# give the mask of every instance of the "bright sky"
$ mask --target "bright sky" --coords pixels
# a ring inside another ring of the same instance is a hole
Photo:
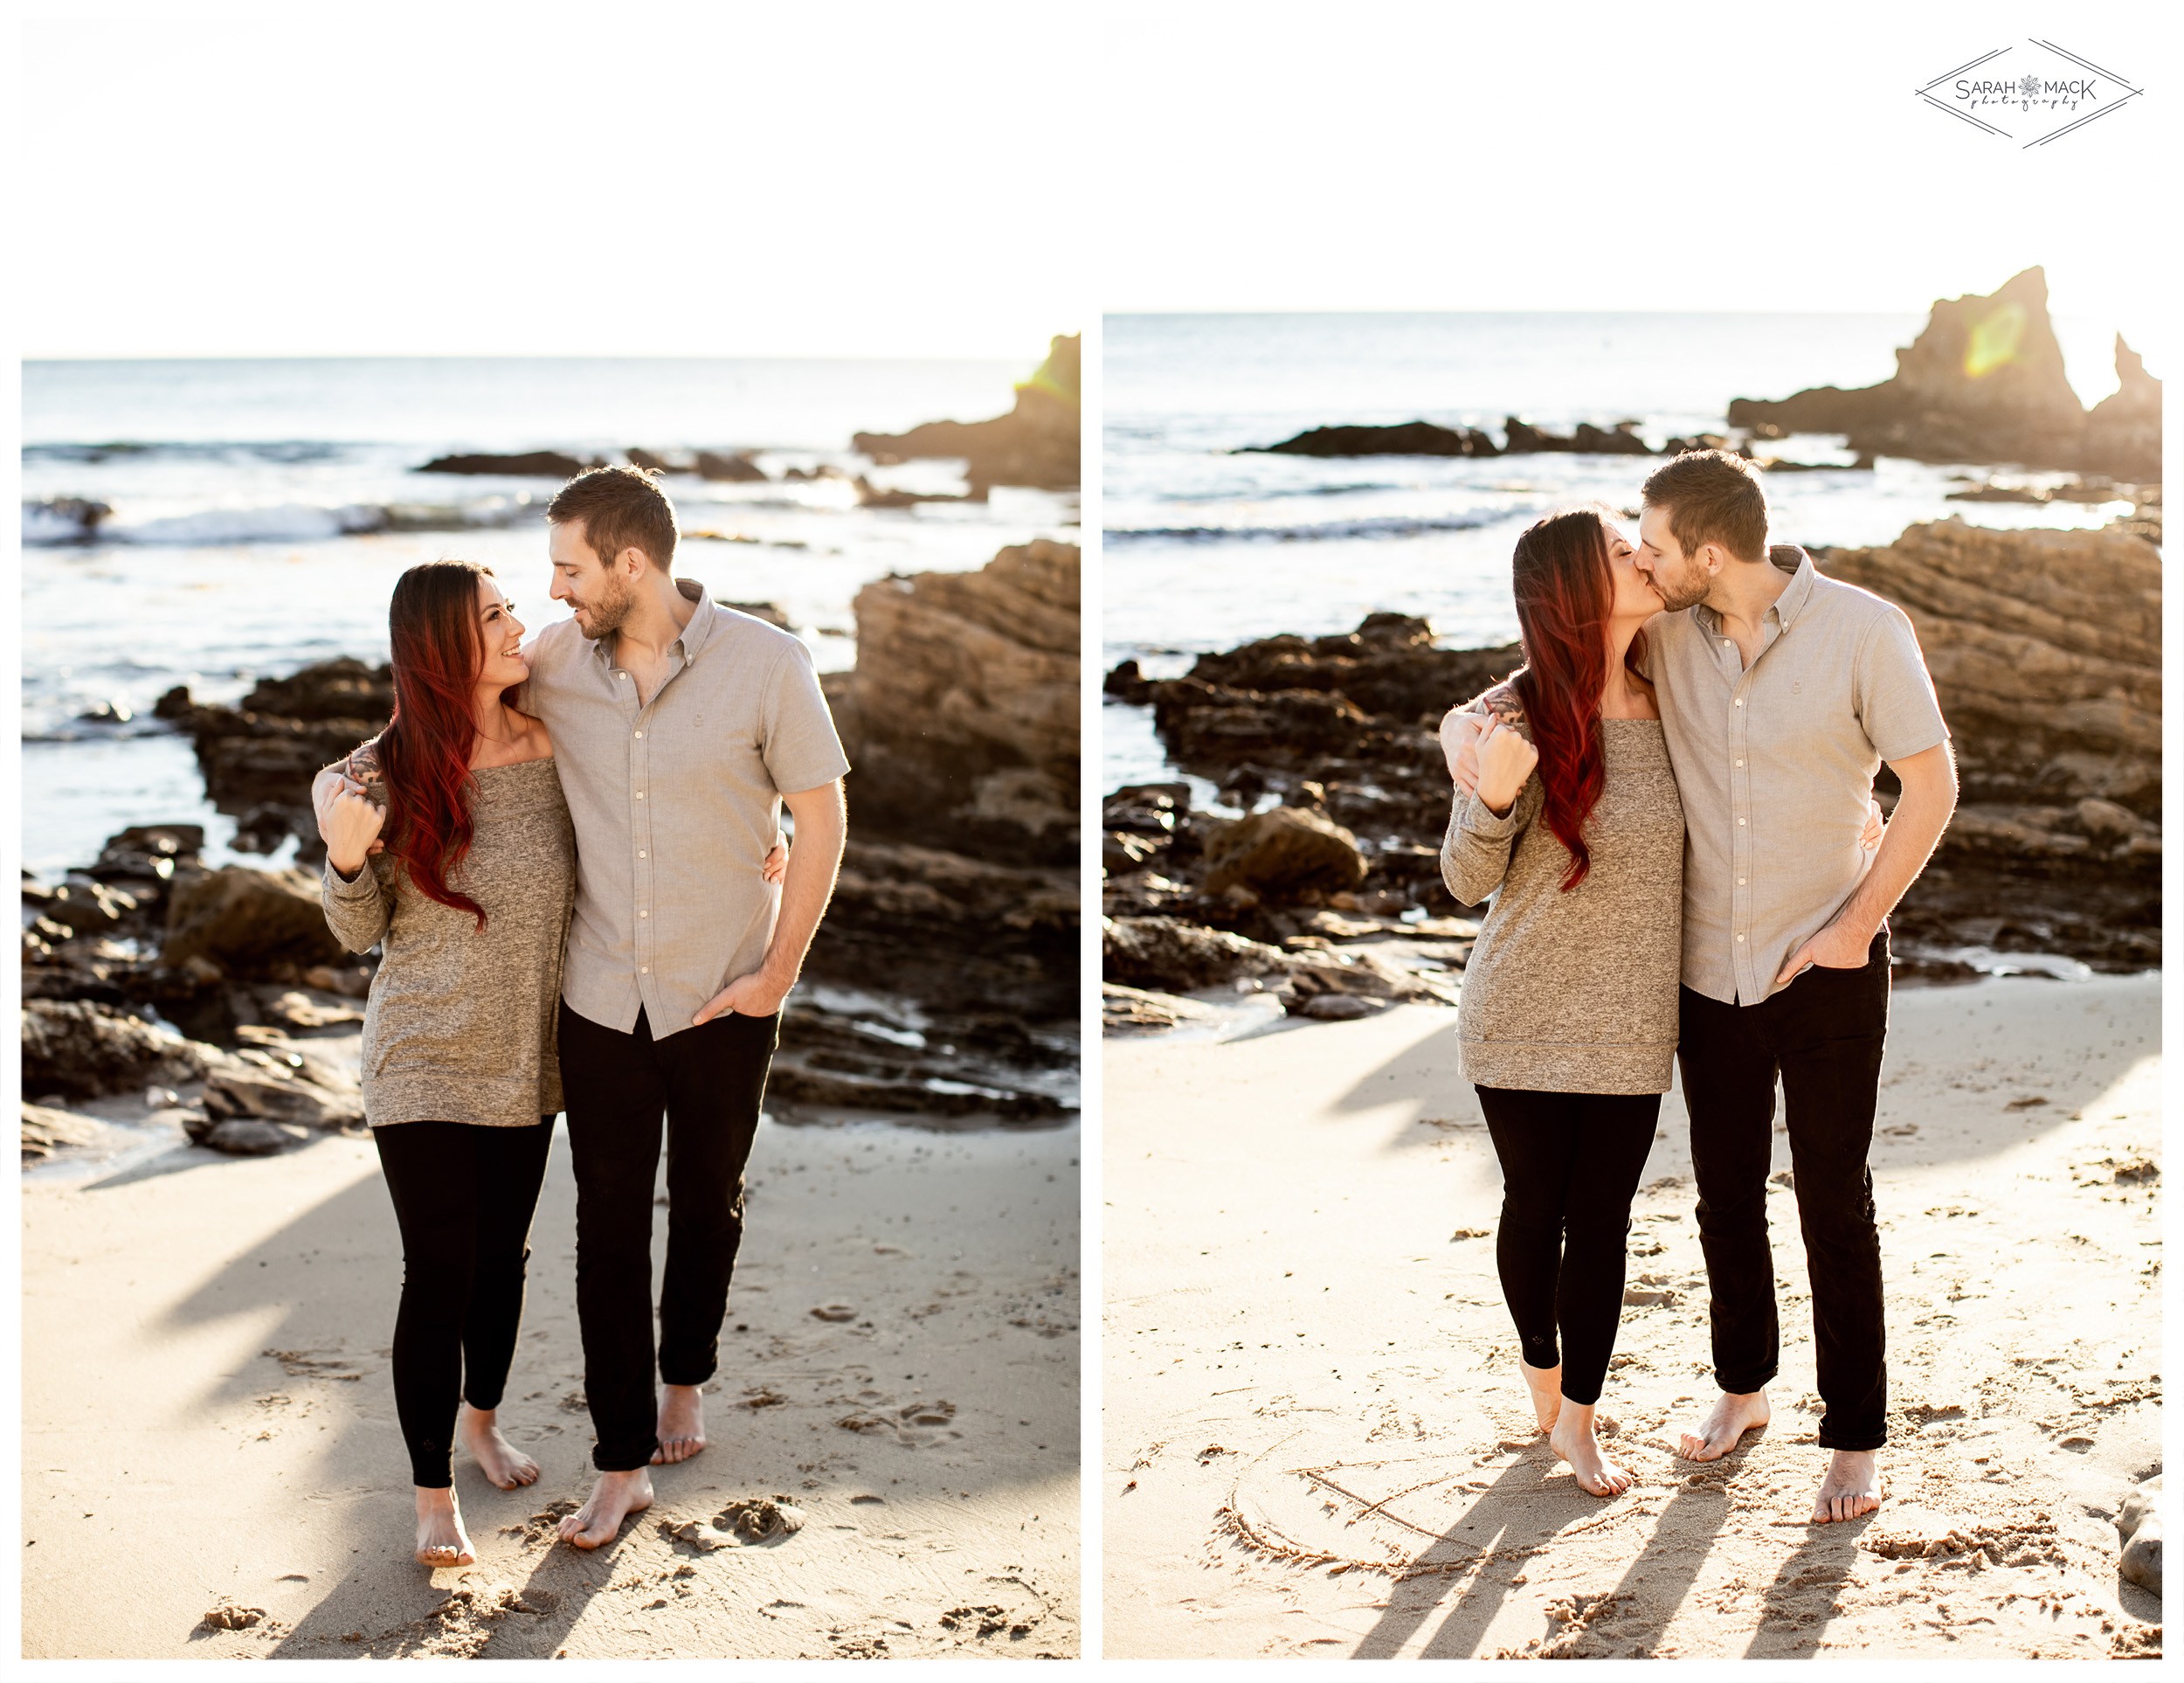
[[[1919,103],[1913,89],[1990,49],[2051,39],[2162,94],[2180,74],[2174,4],[1920,6],[1832,0],[1823,6],[1369,4],[1295,9],[1129,3],[1109,8],[1109,71],[1101,151],[1102,304],[1109,311],[1404,308],[1919,311],[1937,297],[1989,291],[2024,267],[2045,265],[2056,313],[2104,318],[2139,343],[2167,332],[2180,288],[2166,247],[2175,170],[2174,98],[2148,97],[2049,146],[2023,149]]]
[[[1032,356],[1100,310],[1622,308],[1912,311],[2044,264],[2056,314],[2122,326],[2162,372],[2175,269],[2156,256],[2168,202],[2153,159],[2174,129],[2174,4],[1946,6],[1833,0],[1825,7],[1645,7],[1604,0],[1518,9],[1443,0],[1355,0],[1339,8],[1264,0],[596,6],[71,5],[28,8],[21,219],[37,256],[21,268],[29,355],[535,353]],[[1913,87],[1987,50],[2058,32],[2071,50],[2152,88],[2136,107],[2029,151],[1918,103]]]
[[[33,4],[25,32],[20,227],[33,231],[34,260],[18,265],[28,356],[637,354],[994,357],[1037,363],[1051,334],[1081,329],[1096,306],[1080,261],[1082,90],[1056,69],[1082,57],[1082,30],[1047,5],[604,5],[266,6],[194,0],[188,5]]]

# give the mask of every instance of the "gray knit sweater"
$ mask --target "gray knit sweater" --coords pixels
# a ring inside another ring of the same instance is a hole
[[[1476,796],[1457,793],[1441,855],[1442,875],[1452,894],[1469,904],[1495,895],[1461,987],[1458,1030],[1462,1075],[1477,1085],[1531,1091],[1608,1094],[1657,1093],[1669,1090],[1677,1034],[1684,821],[1662,726],[1658,720],[1601,720],[1606,786],[1584,828],[1591,860],[1587,876],[1568,893],[1559,887],[1572,855],[1540,819],[1545,791],[1535,770],[1506,816],[1497,817]]]
[[[376,854],[352,883],[325,865],[321,897],[330,930],[353,952],[383,943],[383,958],[367,1002],[362,1047],[363,1103],[370,1126],[432,1119],[501,1126],[531,1125],[563,1107],[555,1035],[564,940],[573,896],[575,836],[553,758],[476,769],[472,775],[473,842],[450,884],[478,903],[488,918],[481,932],[472,915],[424,896],[390,851]],[[384,783],[369,745],[346,763],[376,803],[384,805]]]

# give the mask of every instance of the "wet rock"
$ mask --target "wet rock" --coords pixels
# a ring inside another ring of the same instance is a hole
[[[786,612],[777,604],[761,601],[736,601],[724,599],[715,599],[716,605],[757,618],[781,630],[791,629]]]
[[[1020,864],[1074,864],[1078,844],[1080,552],[1076,546],[1042,539],[1002,550],[980,571],[892,577],[865,586],[855,599],[859,654],[856,671],[833,687],[837,722],[854,767],[847,784],[853,830]]]
[[[205,1077],[201,1104],[213,1121],[247,1120],[292,1124],[303,1128],[336,1132],[363,1126],[365,1119],[361,1100],[353,1085],[348,1092],[333,1091],[266,1052],[249,1048],[222,1058]]]
[[[1016,387],[1016,403],[1008,415],[978,423],[933,421],[898,435],[858,433],[853,446],[881,467],[919,458],[963,459],[973,494],[995,484],[1072,489],[1081,480],[1081,339],[1075,336],[1054,338],[1047,360],[1027,382]]]
[[[186,824],[129,827],[107,841],[86,875],[103,883],[128,884],[140,904],[146,898],[138,885],[170,883],[178,867],[195,865],[204,846],[204,832],[199,825]]]
[[[501,475],[567,479],[592,468],[606,464],[594,461],[583,461],[551,450],[505,454],[457,454],[436,458],[417,468],[417,472],[472,475]]]
[[[202,958],[235,978],[269,979],[277,966],[294,971],[311,966],[343,965],[349,958],[327,928],[316,880],[299,869],[271,871],[232,866],[178,880],[170,890],[168,925],[161,956],[167,966],[180,966],[193,958]]]
[[[1306,994],[1300,999],[1291,1014],[1317,1020],[1332,1022],[1354,1020],[1375,1015],[1386,1008],[1385,1003],[1360,995],[1344,993],[1327,992]]]
[[[986,491],[981,487],[968,493],[930,493],[874,486],[867,476],[859,474],[853,481],[859,506],[867,509],[905,509],[925,503],[980,502],[987,500]]]
[[[26,999],[22,1008],[23,1089],[27,1092],[79,1099],[137,1091],[150,1084],[174,1084],[194,1079],[203,1068],[202,1050],[174,1032],[107,1005],[82,1000],[52,1000]]]
[[[1213,832],[1205,842],[1205,891],[1219,896],[1232,887],[1245,887],[1263,900],[1290,901],[1305,893],[1327,894],[1353,890],[1364,882],[1367,868],[1352,834],[1317,813],[1290,807],[1278,807],[1245,818]]]
[[[111,933],[138,909],[135,897],[92,880],[79,880],[57,885],[42,897],[41,915],[79,934]]]
[[[1448,457],[1490,457],[1502,454],[1489,435],[1471,427],[1448,427],[1422,420],[1394,425],[1336,425],[1313,428],[1273,445],[1247,447],[1236,453],[1285,454],[1317,457],[1351,457],[1388,454]]]
[[[192,737],[209,795],[218,810],[250,820],[266,833],[279,818],[304,842],[299,856],[310,860],[323,855],[308,798],[311,780],[317,772],[383,731],[393,712],[391,668],[344,657],[309,665],[286,677],[260,680],[236,708],[195,703],[185,690],[169,691],[156,710]]]
[[[1127,987],[1109,981],[1102,985],[1102,1024],[1108,1032],[1133,1029],[1163,1029],[1177,1026],[1181,1022],[1202,1020],[1211,1015],[1207,1008],[1199,1001],[1174,994]]]
[[[40,501],[24,500],[22,506],[22,538],[24,543],[51,544],[90,543],[95,538],[100,523],[113,513],[109,504],[74,496]]]
[[[2162,1475],[2157,1474],[2134,1488],[2123,1505],[2116,1520],[2121,1546],[2118,1569],[2124,1580],[2137,1584],[2159,1598],[2162,1594],[2163,1509]]]

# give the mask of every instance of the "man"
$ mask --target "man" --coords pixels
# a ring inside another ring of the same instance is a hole
[[[553,596],[574,613],[533,640],[524,704],[552,733],[577,839],[577,881],[557,1025],[577,1208],[578,1307],[598,1482],[559,1533],[578,1548],[598,1548],[653,1499],[648,1465],[681,1461],[706,1446],[700,1387],[711,1376],[743,1222],[742,1186],[784,1000],[830,898],[845,842],[844,755],[805,647],[755,617],[715,606],[695,583],[671,576],[678,527],[671,502],[652,477],[609,467],[578,474],[548,507]],[[650,1213],[666,1112],[669,1236],[660,1301],[658,1366],[664,1393],[654,1413]],[[784,802],[795,821],[795,845],[777,899],[761,872]]]
[[[1636,565],[1652,578],[1667,610],[1647,626],[1646,675],[1655,686],[1687,826],[1679,1051],[1710,1287],[1717,1402],[1678,1445],[1686,1459],[1715,1460],[1770,1416],[1765,1388],[1779,1369],[1779,1332],[1766,1207],[1777,1077],[1782,1087],[1795,1194],[1812,1285],[1821,1445],[1833,1451],[1810,1517],[1816,1523],[1846,1520],[1878,1508],[1886,1402],[1883,1285],[1869,1163],[1890,993],[1886,918],[1928,860],[1955,807],[1956,775],[1946,727],[1909,619],[1892,603],[1818,573],[1801,548],[1768,545],[1766,495],[1752,463],[1723,451],[1678,455],[1646,481]],[[1903,790],[1869,869],[1861,843],[1874,773],[1885,761]],[[1476,782],[1468,727],[1445,725],[1459,782]]]

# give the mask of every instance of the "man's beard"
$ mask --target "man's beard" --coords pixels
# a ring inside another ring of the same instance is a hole
[[[1663,611],[1672,613],[1686,610],[1704,601],[1711,587],[1711,579],[1694,567],[1681,580],[1670,581],[1656,571],[1652,576],[1655,589],[1662,597]]]
[[[589,641],[597,641],[613,634],[628,616],[634,593],[624,588],[619,593],[604,596],[598,603],[587,606],[586,618],[578,621],[579,628]]]

